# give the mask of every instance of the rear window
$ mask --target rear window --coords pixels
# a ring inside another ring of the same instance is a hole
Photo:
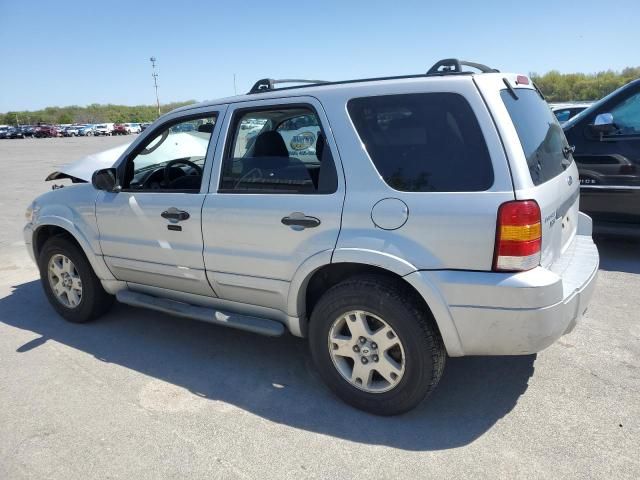
[[[562,129],[548,105],[534,89],[515,89],[517,99],[507,90],[501,90],[501,96],[515,127],[526,158],[530,175],[535,186],[539,185],[555,177],[564,171],[570,164],[570,160],[565,159],[563,149],[567,143]]]
[[[481,191],[489,189],[493,183],[493,171],[490,156],[476,117],[467,101],[460,95],[452,93],[421,93],[357,98],[349,101],[348,110],[357,132],[378,172],[389,186],[397,190],[417,192],[440,191]]]

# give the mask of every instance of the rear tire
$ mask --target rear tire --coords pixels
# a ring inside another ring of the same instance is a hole
[[[362,275],[344,281],[334,286],[323,295],[313,310],[309,328],[309,339],[312,356],[321,377],[338,397],[355,407],[377,415],[397,415],[413,409],[431,393],[439,381],[443,372],[446,356],[445,348],[432,316],[409,288],[396,280],[382,275]]]
[[[53,308],[65,319],[74,323],[84,323],[97,318],[107,312],[113,304],[114,298],[105,291],[84,254],[77,245],[63,236],[56,236],[48,239],[45,243],[40,254],[38,263],[42,284],[46,295]]]

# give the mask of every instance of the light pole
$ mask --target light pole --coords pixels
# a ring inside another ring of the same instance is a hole
[[[152,76],[154,80],[154,84],[156,97],[157,107],[158,117],[161,115],[158,91],[157,79],[158,75],[155,68],[156,66],[156,58],[152,56],[150,60],[152,64]]]

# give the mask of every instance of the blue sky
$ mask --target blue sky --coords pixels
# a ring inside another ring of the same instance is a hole
[[[232,74],[236,73],[238,94],[246,91],[258,78],[308,78],[333,80],[425,72],[437,59],[455,57],[482,62],[504,71],[541,73],[550,70],[590,72],[640,65],[638,33],[640,26],[640,0],[607,0],[468,1],[351,1],[317,0],[312,2],[262,1],[245,0],[229,2],[180,0],[132,1],[0,0],[0,112],[56,106],[96,103],[151,104],[155,102],[149,56],[158,58],[160,101],[203,100],[234,94]]]

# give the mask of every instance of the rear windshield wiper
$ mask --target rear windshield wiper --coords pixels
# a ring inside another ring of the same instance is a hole
[[[536,84],[536,83],[532,81],[532,84],[535,89],[541,98],[546,101],[546,99],[543,94],[539,88]]]
[[[503,78],[503,81],[512,97],[515,99],[513,100],[518,100],[519,98],[516,93],[515,91],[509,82],[507,78]]]

